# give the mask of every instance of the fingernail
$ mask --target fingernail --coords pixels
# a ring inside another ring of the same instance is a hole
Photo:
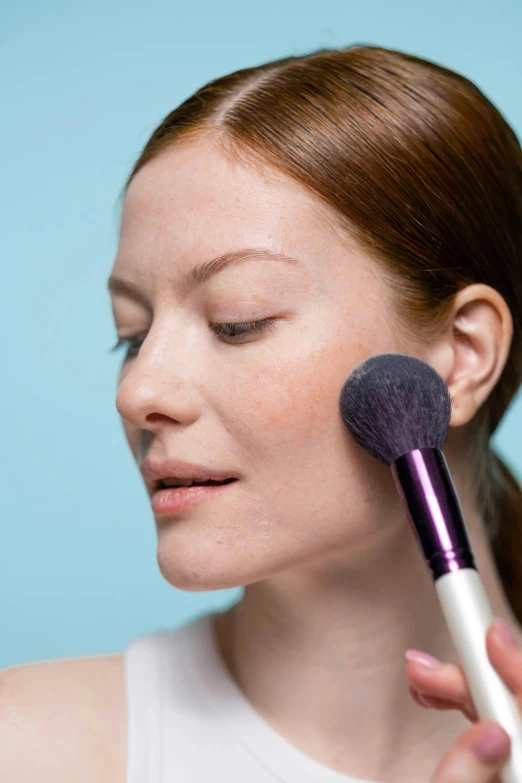
[[[492,763],[497,762],[507,754],[510,748],[510,738],[499,725],[493,724],[484,729],[471,745],[471,749],[480,760],[487,763]]]
[[[405,656],[408,661],[413,661],[433,670],[438,668],[441,666],[441,662],[436,658],[426,653],[417,650],[411,649],[406,649]]]
[[[498,617],[495,617],[493,625],[500,636],[504,642],[510,646],[515,647],[517,646],[517,641],[513,631],[509,625],[505,621]]]

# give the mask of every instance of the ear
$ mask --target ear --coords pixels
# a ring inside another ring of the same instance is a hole
[[[513,322],[510,310],[502,296],[493,288],[483,284],[472,284],[459,291],[454,300],[452,312],[444,337],[428,350],[429,362],[446,381],[452,400],[451,427],[459,427],[470,421],[494,388],[503,370],[508,357],[513,333]]]

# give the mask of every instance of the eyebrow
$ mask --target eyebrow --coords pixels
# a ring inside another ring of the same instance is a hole
[[[190,290],[201,285],[226,268],[252,260],[275,260],[290,264],[297,264],[301,262],[296,258],[261,247],[239,249],[235,251],[228,252],[193,268],[182,277],[181,284],[184,290]],[[108,288],[111,293],[124,295],[137,301],[149,307],[146,297],[134,283],[112,276],[108,280]]]

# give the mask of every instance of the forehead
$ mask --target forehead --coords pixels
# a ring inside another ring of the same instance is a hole
[[[338,228],[333,226],[334,219],[328,208],[319,198],[288,176],[272,167],[247,162],[240,163],[227,154],[215,141],[204,139],[187,142],[171,147],[146,164],[133,179],[124,200],[120,230],[120,251],[127,259],[152,247],[157,255],[182,253],[200,257],[214,255],[237,246],[269,246],[281,252],[297,252],[305,244],[317,245],[317,249],[339,239]]]
[[[341,306],[373,308],[378,312],[384,309],[387,287],[380,271],[370,256],[341,222],[335,210],[307,188],[274,167],[251,160],[239,162],[226,153],[218,143],[207,137],[171,147],[147,163],[133,179],[124,201],[118,247],[111,275],[131,280],[150,295],[166,290],[190,269],[218,256],[240,249],[258,247],[297,258],[301,263],[284,272],[314,285],[316,294],[341,299]]]

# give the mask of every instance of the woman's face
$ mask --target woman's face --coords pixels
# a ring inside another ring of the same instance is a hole
[[[134,346],[121,368],[116,403],[134,459],[179,459],[205,465],[240,478],[223,493],[177,515],[156,515],[159,567],[167,581],[184,590],[213,590],[249,584],[294,567],[346,561],[385,540],[403,524],[396,492],[389,468],[376,461],[352,441],[338,413],[340,389],[351,370],[368,355],[406,350],[393,334],[386,287],[377,266],[335,223],[334,215],[319,199],[291,179],[268,166],[261,170],[232,161],[213,140],[197,139],[172,148],[142,168],[130,185],[123,207],[120,238],[112,275],[137,288],[144,302],[114,291],[112,301],[118,337],[133,339]],[[183,287],[182,280],[194,267],[226,253],[243,251],[245,261],[227,268],[195,287]],[[216,324],[258,321],[270,318],[267,329],[238,337],[216,331]],[[248,251],[256,247],[298,259],[293,264]]]

